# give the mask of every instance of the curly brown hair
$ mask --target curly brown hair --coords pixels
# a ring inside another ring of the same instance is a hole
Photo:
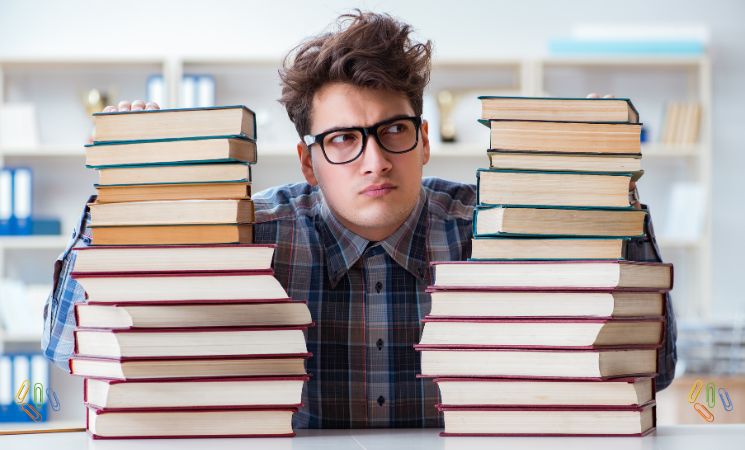
[[[312,102],[315,94],[324,84],[331,82],[343,82],[362,87],[389,90],[403,93],[407,96],[416,115],[421,115],[423,106],[423,92],[430,79],[432,45],[430,40],[423,43],[414,41],[409,37],[413,27],[388,15],[357,10],[353,13],[338,16],[336,31],[319,34],[308,39],[290,51],[284,60],[283,67],[279,72],[283,93],[279,100],[285,107],[300,137],[310,133],[310,123]]]

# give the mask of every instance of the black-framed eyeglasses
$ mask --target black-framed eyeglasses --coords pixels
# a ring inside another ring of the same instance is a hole
[[[316,135],[303,135],[303,141],[309,147],[318,143],[326,160],[332,164],[345,164],[356,160],[365,150],[368,137],[373,136],[382,149],[390,153],[401,154],[413,150],[418,144],[419,132],[422,121],[421,116],[397,116],[377,123],[369,127],[356,127],[336,128],[328,130]]]

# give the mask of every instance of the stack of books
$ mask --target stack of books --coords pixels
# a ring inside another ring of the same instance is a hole
[[[433,262],[434,282],[429,289],[433,305],[425,321],[420,343],[422,376],[434,378],[440,389],[446,435],[644,435],[655,428],[655,375],[657,371],[657,352],[664,335],[665,292],[673,287],[671,264],[630,262],[624,259],[628,239],[644,236],[645,211],[633,209],[629,201],[629,184],[641,175],[638,115],[628,99],[566,99],[483,97],[482,122],[491,128],[490,168],[478,170],[478,205],[474,212],[474,235],[471,260],[459,262]]]
[[[96,141],[87,148],[87,165],[99,171],[98,198],[91,206],[92,246],[77,248],[73,278],[85,288],[87,302],[75,305],[74,357],[70,359],[70,372],[83,377],[88,431],[94,438],[274,436],[294,436],[290,419],[300,403],[306,375],[305,360],[308,356],[304,332],[313,323],[305,302],[291,300],[271,271],[274,246],[252,244],[253,207],[250,198],[250,165],[256,161],[255,118],[249,108],[228,107],[108,113],[95,115]]]

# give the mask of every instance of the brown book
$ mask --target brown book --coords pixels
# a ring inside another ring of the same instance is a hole
[[[673,278],[672,264],[647,262],[574,260],[576,261],[465,261],[433,262],[435,287],[442,288],[453,288],[523,290],[538,289],[567,290],[615,289],[646,290],[668,290],[672,288]]]
[[[613,319],[543,318],[530,319],[512,318],[488,319],[484,318],[474,319],[439,317],[428,317],[423,320],[424,325],[418,348],[540,348],[595,348],[645,346],[656,346],[660,344],[663,334],[663,318]]]
[[[115,203],[145,201],[197,200],[251,199],[251,184],[246,182],[230,183],[218,183],[188,184],[157,184],[114,186],[96,186],[97,194],[97,203]]]
[[[90,227],[93,244],[99,245],[156,245],[187,244],[249,244],[253,242],[253,225],[249,223],[245,224],[234,224],[177,225],[133,226],[120,226]]]
[[[628,378],[619,378],[604,380],[591,380],[575,379],[557,380],[481,378],[463,378],[437,378],[433,380],[438,386],[441,394],[442,404],[453,406],[563,406],[571,407],[592,406],[639,406],[655,399],[654,379],[650,377]]]
[[[549,153],[505,151],[489,148],[488,153],[491,168],[506,169],[549,171],[577,171],[600,172],[636,172],[641,170],[641,156],[583,154],[575,153]]]
[[[194,164],[172,165],[156,165],[133,167],[117,167],[98,169],[99,181],[98,186],[122,186],[150,184],[181,183],[195,184],[200,183],[223,182],[251,182],[251,166],[244,163],[223,163],[219,164]]]
[[[150,201],[119,203],[90,203],[91,226],[122,226],[145,225],[171,225],[182,224],[186,225],[213,224],[252,223],[254,218],[254,208],[251,200],[188,200],[166,201]]]
[[[632,174],[589,173],[575,172],[542,172],[488,169],[479,169],[477,173],[478,181],[478,203],[489,205],[571,206],[625,208],[630,207],[629,196],[630,182],[637,177]]]
[[[588,237],[638,237],[644,235],[644,223],[647,213],[642,210],[593,209],[578,207],[523,207],[508,205],[484,206],[478,205],[474,211],[474,237],[497,236],[531,236],[535,235],[557,237],[583,236]]]
[[[421,352],[421,369],[423,377],[474,377],[543,378],[548,379],[569,378],[605,379],[614,377],[649,376],[657,373],[657,349],[578,349],[574,350],[514,349],[447,349],[421,348],[415,344],[415,348]]]
[[[641,153],[640,135],[641,129],[641,124],[608,124],[569,122],[565,123],[555,122],[507,121],[490,121],[491,135],[490,148],[503,150],[549,152],[616,154],[637,155]]]
[[[256,140],[256,125],[254,112],[244,106],[220,106],[201,108],[189,108],[95,113],[93,117],[95,129],[94,143],[117,141],[150,140],[180,138],[209,137],[240,137]]]
[[[80,376],[106,379],[125,380],[204,377],[236,377],[261,376],[305,375],[304,361],[310,357],[310,353],[272,355],[253,355],[219,358],[165,358],[161,359],[143,358],[99,358],[74,355],[69,361],[70,374]]]
[[[506,317],[588,317],[611,318],[654,316],[663,316],[666,296],[662,291],[632,292],[607,290],[603,291],[575,291],[555,292],[545,291],[459,290],[442,290],[428,288],[431,298],[431,317],[493,318]]]
[[[546,239],[527,237],[514,238],[500,237],[472,238],[472,251],[471,260],[505,259],[510,260],[552,260],[589,259],[619,260],[624,258],[627,239],[589,239],[567,238],[552,238]]]
[[[481,96],[482,108],[481,119],[486,120],[515,120],[538,121],[581,122],[614,123],[638,123],[639,117],[635,108],[629,99],[623,98],[599,98],[595,99],[581,98],[518,97],[498,96]]]
[[[247,163],[256,163],[256,143],[250,139],[230,138],[209,138],[207,139],[172,139],[156,141],[140,141],[101,145],[86,145],[86,166],[93,168],[119,166],[153,164],[163,165],[199,162],[232,162],[241,161]]]

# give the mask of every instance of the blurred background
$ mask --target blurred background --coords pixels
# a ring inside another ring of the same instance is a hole
[[[122,99],[149,99],[168,107],[244,104],[257,111],[259,162],[253,171],[255,192],[274,185],[302,181],[294,148],[298,136],[277,99],[280,94],[277,71],[285,54],[305,37],[324,31],[339,14],[357,7],[391,14],[413,25],[419,39],[432,39],[435,48],[431,84],[426,92],[424,117],[431,123],[432,155],[426,174],[475,184],[475,169],[487,166],[488,130],[475,122],[480,114],[478,94],[583,97],[591,91],[632,98],[644,123],[643,166],[647,174],[638,182],[642,202],[649,204],[663,258],[675,264],[674,306],[678,317],[679,370],[674,385],[658,395],[658,423],[704,423],[686,401],[695,379],[727,388],[735,404],[745,400],[745,298],[742,292],[745,216],[743,203],[745,156],[742,135],[745,122],[745,3],[735,0],[708,1],[686,0],[603,2],[584,0],[420,2],[368,1],[170,1],[0,0],[0,423],[30,420],[13,405],[13,378],[30,377],[55,391],[62,407],[55,410],[43,399],[44,420],[65,421],[82,419],[81,381],[48,366],[39,351],[43,306],[51,286],[53,262],[65,246],[89,195],[94,193],[95,172],[84,167],[84,146],[91,134],[90,114]],[[718,406],[715,423],[745,422],[745,407],[726,413]]]

